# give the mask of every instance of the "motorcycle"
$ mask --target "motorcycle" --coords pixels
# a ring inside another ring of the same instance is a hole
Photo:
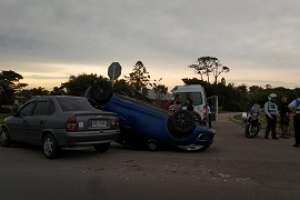
[[[245,121],[246,124],[245,129],[245,136],[248,138],[256,138],[259,133],[261,129],[260,116],[260,112],[258,111],[253,112],[253,111],[248,113],[245,113],[243,117]]]

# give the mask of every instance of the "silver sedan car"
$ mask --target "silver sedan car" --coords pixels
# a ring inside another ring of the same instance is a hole
[[[2,146],[8,146],[13,142],[19,142],[37,145],[41,145],[45,156],[51,159],[57,157],[61,148],[65,147],[82,146],[94,146],[98,152],[104,152],[108,150],[112,141],[120,134],[119,126],[119,122],[116,114],[95,109],[86,98],[69,96],[42,96],[34,98],[26,103],[12,116],[6,118],[0,129],[0,142]]]

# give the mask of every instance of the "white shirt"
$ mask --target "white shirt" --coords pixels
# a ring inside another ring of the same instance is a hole
[[[298,106],[299,108],[300,106],[300,105],[298,105],[300,101],[300,98],[296,98],[298,99],[292,101],[289,105],[288,107],[291,109],[289,110],[296,111]]]
[[[268,117],[273,118],[272,115],[277,115],[278,117],[279,113],[278,106],[276,105],[277,104],[271,101],[267,101],[269,102],[266,102],[264,106],[264,110],[265,112]]]

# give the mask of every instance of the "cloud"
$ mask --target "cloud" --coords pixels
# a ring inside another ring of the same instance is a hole
[[[85,0],[54,0],[50,1],[30,0],[1,0],[0,5],[0,66],[16,66],[18,70],[45,73],[63,70],[52,65],[58,63],[66,65],[97,65],[106,66],[113,61],[118,60],[126,66],[132,66],[136,60],[141,59],[155,71],[164,69],[179,72],[198,57],[208,55],[219,57],[227,66],[233,62],[232,68],[247,68],[246,65],[261,66],[275,73],[279,73],[278,69],[295,70],[299,67],[300,37],[300,14],[298,10],[300,2],[292,0],[267,0],[263,1],[255,0],[228,0],[224,1],[214,0],[207,1],[201,0],[170,0],[162,1],[154,0],[150,1],[142,0]],[[37,63],[52,64],[50,68],[44,67],[36,68]],[[30,66],[25,63],[35,63]],[[238,67],[234,63],[239,63]],[[243,78],[243,74],[239,75]]]

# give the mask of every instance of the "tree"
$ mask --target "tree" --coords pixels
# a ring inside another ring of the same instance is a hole
[[[216,84],[218,83],[218,79],[221,74],[224,73],[228,73],[230,70],[230,68],[226,66],[221,65],[223,64],[218,63],[213,69],[214,79],[215,77],[214,83]]]
[[[230,71],[230,68],[221,64],[218,58],[214,57],[206,56],[205,57],[201,57],[197,59],[198,64],[194,64],[187,66],[190,68],[194,69],[194,70],[201,78],[201,80],[205,80],[203,79],[203,75],[206,75],[207,79],[207,82],[210,83],[210,77],[212,73],[214,77],[214,83],[216,84],[218,83],[218,79],[222,73],[226,73]]]
[[[36,88],[28,89],[23,89],[19,91],[16,93],[17,99],[21,98],[23,102],[24,101],[28,100],[33,97],[36,96],[50,95],[49,94],[50,92],[44,88],[40,87]]]
[[[161,83],[162,79],[161,77],[159,80],[154,80],[153,84],[152,82],[151,85],[153,90],[155,94],[157,99],[160,100],[162,100],[164,95],[166,95],[168,92],[168,87]]]
[[[70,76],[69,80],[66,82],[61,84],[61,88],[64,89],[66,89],[67,92],[66,93],[70,95],[79,96],[85,95],[84,94],[85,92],[88,87],[94,84],[100,83],[103,82],[108,82],[108,79],[101,76],[102,75],[98,76],[97,74],[81,74],[77,76]]]
[[[52,95],[65,95],[66,94],[65,90],[61,87],[56,87],[58,86],[54,87],[50,93]]]
[[[0,74],[0,106],[6,104],[13,104],[15,95],[16,92],[27,86],[27,84],[18,82],[23,79],[22,75],[21,75],[14,71],[10,70],[8,71],[1,71]]]
[[[137,61],[137,62],[134,66],[132,72],[128,75],[130,76],[125,76],[129,83],[135,90],[144,95],[146,95],[148,91],[147,86],[149,85],[150,81],[150,77],[149,73],[144,65],[142,61]]]
[[[213,70],[218,64],[218,59],[214,57],[204,56],[206,57],[201,57],[197,59],[198,64],[193,64],[189,66],[190,68],[194,69],[195,73],[196,72],[199,76],[200,74],[201,80],[203,80],[203,75],[206,75],[207,79],[207,82],[211,83],[210,82],[210,75],[213,71]]]

